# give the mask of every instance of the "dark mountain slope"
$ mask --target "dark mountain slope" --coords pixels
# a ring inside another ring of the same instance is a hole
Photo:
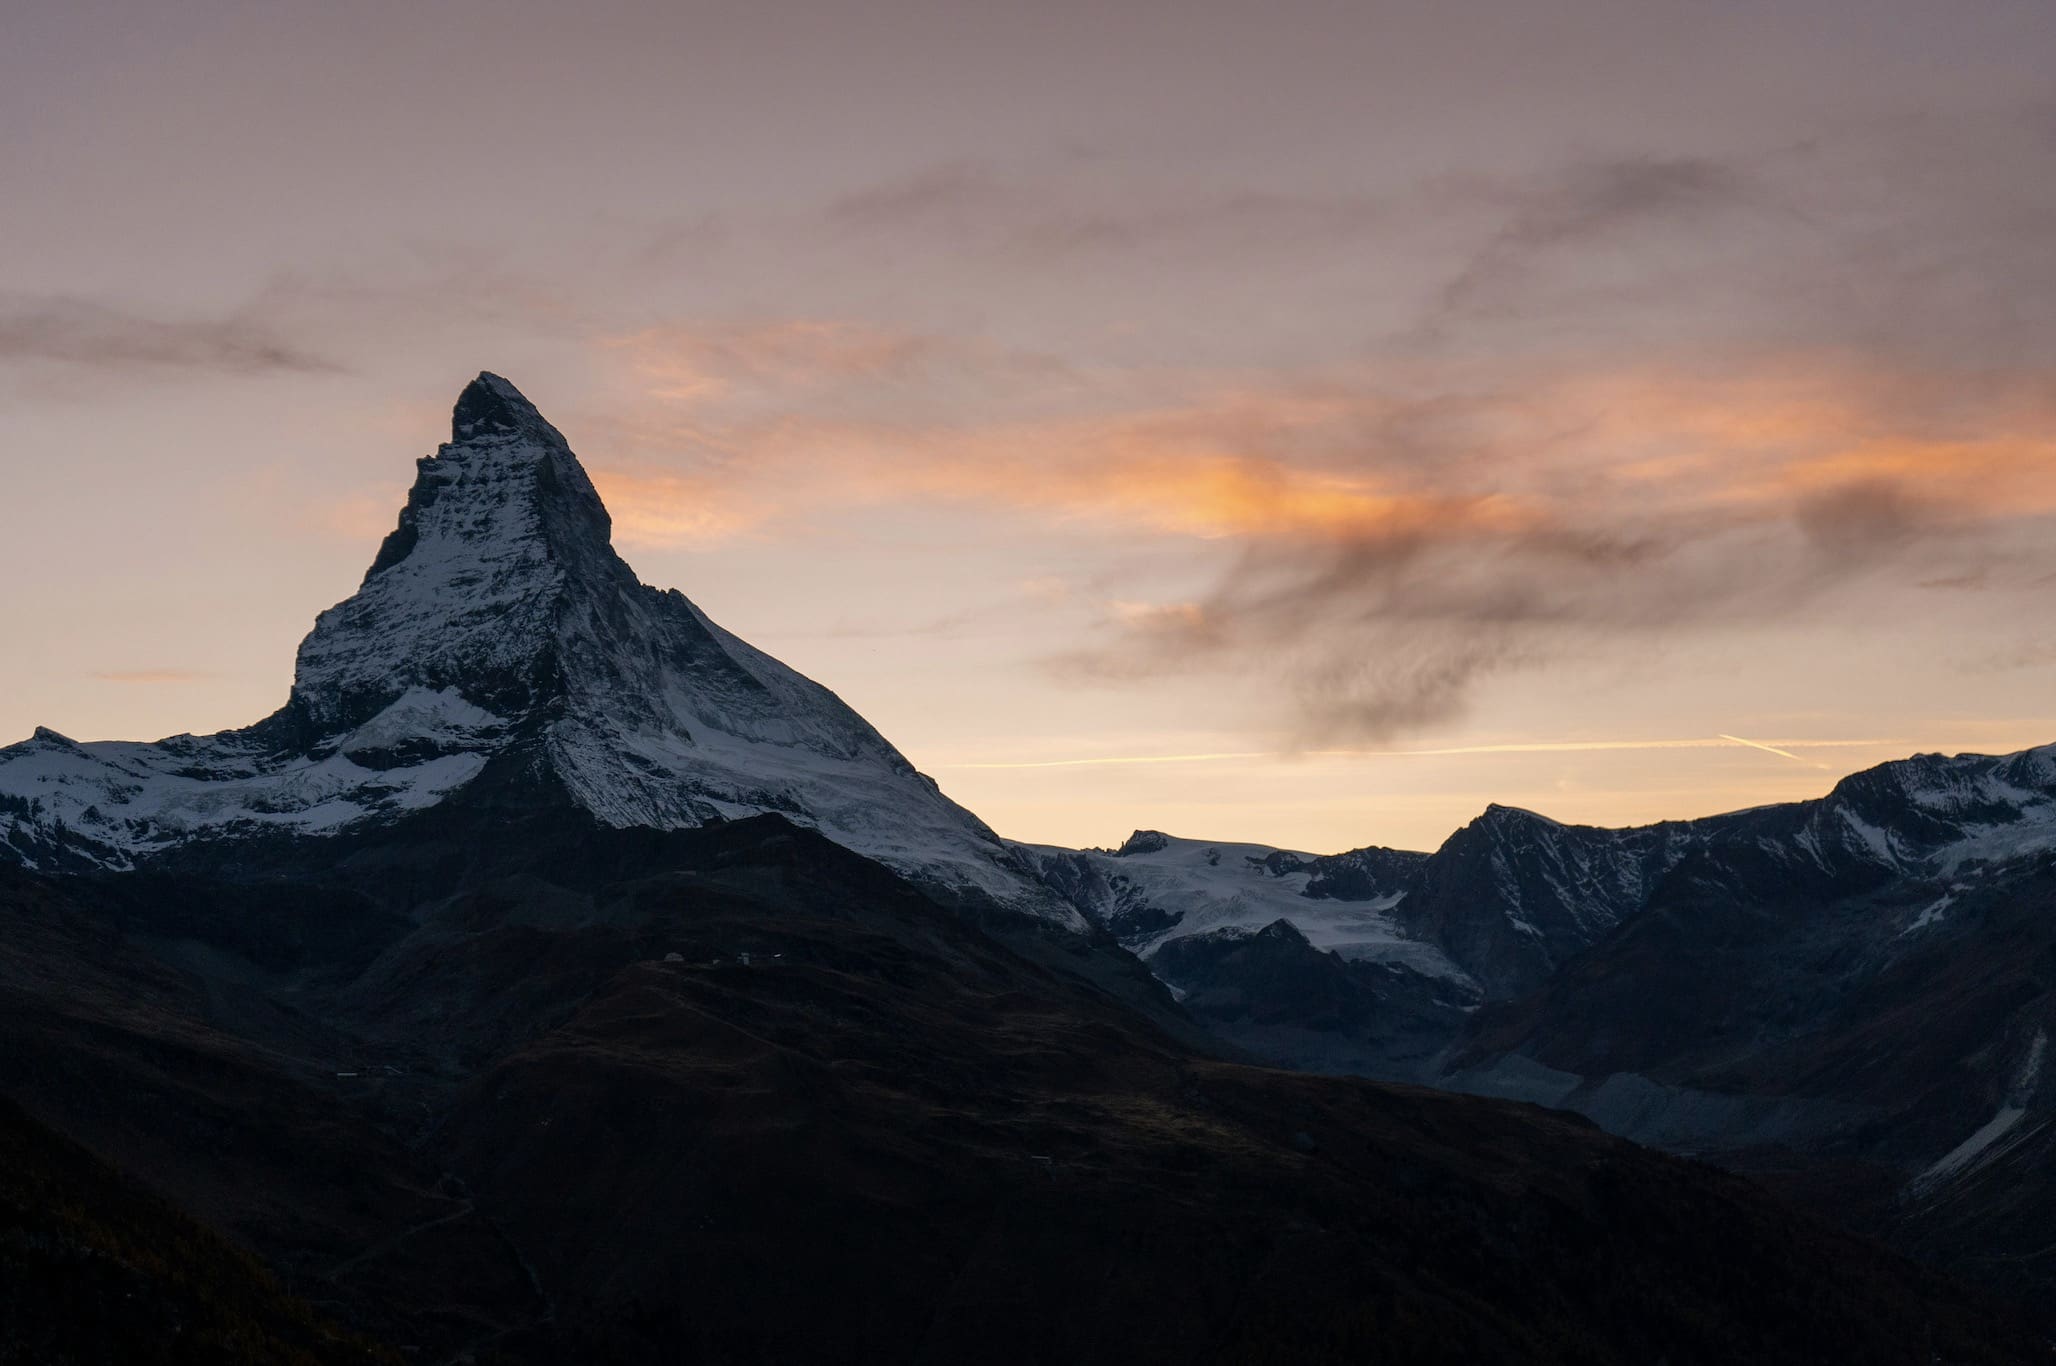
[[[525,869],[468,882],[399,912],[317,879],[182,883],[178,896],[138,896],[136,878],[9,875],[0,886],[6,1089],[250,1243],[348,1320],[396,1342],[517,1361],[1636,1361],[1894,1361],[2044,1360],[2032,1338],[1889,1254],[1809,1222],[1736,1178],[1639,1150],[1558,1115],[1502,1103],[1247,1068],[1198,1055],[1075,973],[1029,960],[894,875],[774,816],[688,832],[584,831],[555,852],[530,837]],[[333,925],[349,903],[365,927],[361,936],[293,932],[295,914]]]
[[[1575,1106],[1618,1130],[1775,1176],[1788,1189],[1992,1285],[2032,1293],[2056,1280],[2056,1184],[2046,1160],[2056,1127],[2046,1050],[2056,1027],[2056,855],[2044,854],[1964,873],[1967,881],[1922,887],[1889,881],[1856,891],[1826,876],[1686,863],[1637,921],[1571,964],[1540,992],[1480,1013],[1455,1064],[1463,1084]]]
[[[1850,776],[1821,799],[1621,832],[1566,825],[1496,806],[1428,856],[1343,855],[1375,875],[1353,881],[1307,874],[1338,860],[1151,836],[1112,852],[1033,851],[1051,882],[1138,951],[1220,1037],[1291,1066],[1401,1078],[1575,1109],[1615,1132],[1755,1173],[1852,1226],[1879,1233],[1993,1286],[2037,1298],[2056,1285],[2056,1193],[2045,1158],[2056,1149],[2056,1072],[2047,1059],[2056,1005],[2056,746],[2001,757],[1920,755]],[[1163,866],[1183,850],[1210,855],[1229,848],[1236,857]]]
[[[1261,1058],[1284,1057],[1309,1070],[1400,1079],[1432,1069],[1476,1002],[1475,991],[1449,978],[1422,974],[1397,961],[1354,960],[1315,948],[1292,922],[1282,919],[1256,931],[1228,928],[1168,939],[1150,960],[1150,968],[1181,991],[1180,1005],[1222,1039]]]
[[[270,1366],[396,1362],[399,1356],[344,1335],[281,1290],[250,1256],[31,1119],[12,1104],[0,1099],[0,1362],[32,1362],[42,1366],[84,1366],[88,1363],[245,1363]]]

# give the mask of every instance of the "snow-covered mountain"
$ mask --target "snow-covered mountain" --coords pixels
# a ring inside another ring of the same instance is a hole
[[[1396,912],[1429,856],[1375,847],[1327,857],[1257,845],[1180,839],[1155,831],[1137,831],[1117,849],[1072,850],[1049,846],[1016,846],[1049,884],[1143,960],[1191,1014],[1242,1049],[1290,1066],[1418,1080],[1483,995],[1478,984],[1436,945],[1405,925]]]
[[[1851,1200],[1914,1247],[2008,1282],[2045,1263],[2056,1200],[2056,1090],[2044,1061],[2056,1023],[2056,745],[2002,757],[1919,755],[1847,777],[1824,798],[1685,823],[1664,845],[1669,870],[1645,881],[1646,894],[1614,903],[1622,918],[1532,986],[1498,994],[1466,1019],[1433,1083],[1576,1110],[1633,1139],[1715,1157],[1746,1170],[1776,1170],[1832,1205]],[[1852,1157],[1865,1166],[1864,1188],[1844,1184]]]
[[[1157,831],[1137,831],[1116,850],[1071,850],[1053,846],[1016,845],[1045,878],[1086,915],[1114,932],[1123,944],[1147,962],[1167,943],[1201,934],[1249,935],[1281,919],[1293,925],[1312,946],[1354,961],[1392,961],[1436,977],[1462,974],[1435,946],[1407,934],[1390,912],[1404,895],[1408,873],[1427,856],[1388,850],[1360,851],[1331,858],[1259,845],[1210,842],[1173,837]],[[1338,894],[1333,876],[1343,872],[1342,860],[1363,879]],[[1387,863],[1373,875],[1362,870],[1362,854],[1384,854]]]
[[[1429,855],[1373,848],[1328,857],[1139,833],[1118,850],[1025,849],[1051,884],[1138,953],[1192,1013],[1233,1043],[1285,1065],[1394,1077],[1579,1110],[1615,1133],[1772,1172],[1838,1210],[1848,1201],[1911,1247],[2007,1282],[2031,1283],[2056,1205],[2056,1070],[2045,1062],[2056,1027],[2056,744],[2005,756],[1919,755],[1847,777],[1823,798],[1625,830],[1571,825],[1494,805]],[[1843,1182],[1853,1157],[1873,1184],[1853,1195]]]
[[[1855,973],[1883,972],[1924,949],[1983,889],[2010,886],[2020,870],[2056,852],[2056,745],[2004,757],[1920,755],[1850,776],[1821,799],[1623,830],[1569,825],[1520,809],[1493,805],[1430,855],[1373,847],[1328,856],[1138,832],[1117,850],[1017,846],[1049,884],[1138,955],[1202,1018],[1237,1041],[1283,1063],[1437,1079],[1437,1052],[1465,1048],[1478,1008],[1555,995],[1552,1011],[1588,1010],[1602,996],[1613,1002],[1613,1037],[1643,1037],[1652,1014],[1635,1003],[1655,977],[1690,971],[1711,949],[1695,942],[1678,947],[1671,960],[1620,971],[1598,986],[1563,974],[1654,938],[1635,928],[1652,906],[1695,905],[1686,940],[1703,926],[1726,925],[1727,943],[1783,942],[1736,922],[1808,906],[1824,926],[1810,951]],[[1777,999],[1785,966],[1773,946],[1755,969],[1762,981],[1736,979],[1722,988]],[[1546,1098],[1560,1101],[1587,1070],[1583,1062],[1552,1077]],[[1721,1031],[1718,1019],[1675,1022],[1681,1040]],[[1560,1046],[1566,1025],[1540,1025],[1534,1038]],[[1670,1007],[1692,999],[1672,990]]]
[[[0,859],[41,867],[133,867],[196,842],[318,837],[392,821],[489,788],[497,801],[566,802],[608,827],[682,828],[765,812],[782,813],[945,894],[1083,925],[978,818],[956,805],[834,694],[724,631],[680,593],[645,587],[610,545],[610,516],[563,436],[505,379],[482,373],[457,400],[451,441],[421,461],[405,506],[355,595],[321,614],[300,648],[290,700],[278,713],[248,729],[148,743],[73,741],[47,730],[0,752]]]
[[[1641,909],[1656,885],[1687,853],[1713,839],[1724,818],[1620,829],[1568,825],[1519,808],[1492,805],[1422,862],[1407,886],[1402,921],[1411,931],[1438,944],[1495,995],[1508,994],[1543,981],[1570,956],[1586,948]]]
[[[1939,891],[1911,921],[1878,925],[1893,936],[1922,927],[1947,912],[1947,895],[2016,861],[2056,849],[2056,744],[2005,756],[1921,754],[1851,775],[1819,799],[1628,829],[1571,826],[1519,809],[1495,806],[1453,836],[1422,865],[1395,914],[1409,929],[1436,943],[1500,997],[1530,989],[1643,912],[1673,875],[1745,881],[1758,891],[1848,896],[1892,885],[1919,899],[1931,885]]]

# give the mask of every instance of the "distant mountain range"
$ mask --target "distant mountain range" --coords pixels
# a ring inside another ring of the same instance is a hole
[[[2056,1084],[2045,1058],[2056,1020],[2056,745],[2003,757],[1921,755],[1851,776],[1822,799],[1621,831],[1564,825],[1524,811],[1494,806],[1430,855],[1372,848],[1324,858],[1248,845],[1207,845],[1141,831],[1115,851],[1023,849],[1082,912],[1108,927],[1217,1032],[1273,1063],[1407,1080],[1578,1110],[1619,1134],[1765,1174],[1825,1206],[1991,1281],[2033,1287],[2056,1282],[2056,1167]]]
[[[1006,844],[831,694],[715,626],[680,594],[644,587],[610,547],[608,515],[562,436],[504,379],[478,376],[356,594],[317,619],[283,708],[244,731],[83,745],[45,730],[0,752],[0,1100],[0,1142],[16,1163],[0,1201],[0,1359],[134,1360],[134,1338],[80,1321],[124,1296],[162,1359],[702,1362],[2018,1362],[2047,1360],[2051,1139],[2045,1065],[2056,947],[2056,749],[2001,760],[1920,758],[1853,777],[1822,801],[1626,831],[1591,830],[1496,806],[1431,855],[1372,848],[1327,857],[1139,832],[1114,851]],[[1873,1231],[2014,1297],[2003,1303],[1865,1239]],[[1713,1158],[1753,1179],[1634,1146],[1565,1109],[1644,1142]],[[1836,1230],[1760,1188],[1768,1182],[1857,1230]],[[150,1251],[163,1238],[194,1250],[195,1275]],[[9,1300],[12,1277],[77,1293]]]

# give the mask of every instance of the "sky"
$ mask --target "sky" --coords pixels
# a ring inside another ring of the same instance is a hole
[[[1821,794],[1842,774],[1915,751],[2007,751],[2056,740],[2056,29],[2045,0],[1445,0],[1441,3],[654,3],[34,3],[10,11],[0,82],[0,741],[45,725],[77,738],[147,738],[248,724],[284,702],[294,649],[316,612],[352,592],[463,383],[483,368],[512,378],[568,436],[612,508],[617,546],[641,574],[840,693],[956,798],[1011,838],[1107,846],[1137,827],[1327,852],[1372,843],[1429,848],[1494,801],[1577,821],[1626,825]]]

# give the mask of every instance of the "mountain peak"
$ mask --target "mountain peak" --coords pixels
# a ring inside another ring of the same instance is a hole
[[[290,701],[274,719],[244,731],[144,745],[73,745],[48,732],[0,752],[0,862],[66,857],[117,867],[195,839],[325,834],[366,823],[397,821],[468,791],[500,810],[578,810],[604,826],[674,829],[775,811],[944,893],[1082,925],[977,818],[953,803],[834,694],[716,626],[681,594],[646,587],[612,547],[608,511],[567,441],[507,379],[485,371],[463,389],[452,414],[452,439],[420,460],[403,509],[354,594],[321,613],[299,649]]]
[[[452,413],[452,442],[461,443],[492,435],[546,434],[561,439],[536,408],[510,381],[489,371],[481,371],[460,394]]]
[[[484,371],[463,390],[452,413],[453,440],[418,461],[416,478],[393,531],[383,542],[356,594],[321,615],[299,651],[294,696],[302,715],[324,736],[351,729],[418,686],[435,693],[454,688],[472,703],[505,718],[523,714],[562,691],[562,633],[579,607],[636,588],[635,578],[611,549],[609,515],[569,444],[510,381]]]

